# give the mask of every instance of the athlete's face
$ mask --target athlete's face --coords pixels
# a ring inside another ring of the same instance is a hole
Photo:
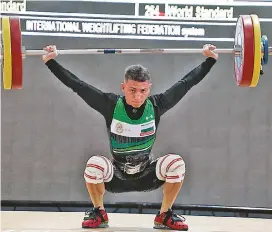
[[[123,83],[122,84],[121,86],[124,93],[127,104],[128,104],[134,107],[134,108],[138,108],[144,103],[148,96],[150,92],[151,84],[149,81],[141,82],[139,82],[131,80],[128,80]]]

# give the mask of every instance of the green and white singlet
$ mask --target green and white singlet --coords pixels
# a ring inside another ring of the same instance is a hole
[[[156,125],[155,124],[155,114],[153,106],[150,100],[147,99],[144,111],[142,116],[137,120],[133,120],[129,118],[126,112],[122,97],[120,97],[117,102],[115,107],[112,121],[110,129],[110,140],[111,150],[114,157],[122,156],[123,157],[129,155],[129,156],[141,154],[150,154],[155,140]]]

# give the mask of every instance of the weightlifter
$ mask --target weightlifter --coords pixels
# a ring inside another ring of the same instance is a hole
[[[152,158],[151,151],[156,138],[156,134],[159,124],[161,116],[177,104],[193,86],[197,84],[207,75],[218,59],[218,54],[213,50],[217,47],[213,45],[207,44],[203,46],[203,55],[207,58],[201,64],[188,73],[176,83],[164,92],[156,95],[150,95],[151,84],[151,75],[147,69],[141,65],[132,65],[126,68],[124,75],[124,81],[120,84],[124,95],[120,95],[113,93],[106,93],[83,81],[59,64],[55,59],[57,56],[57,50],[55,45],[46,46],[44,49],[47,53],[42,58],[45,64],[56,77],[65,85],[76,93],[80,97],[92,108],[103,115],[107,128],[112,158],[110,159],[102,155],[95,154],[87,161],[84,173],[84,177],[89,195],[94,207],[86,212],[82,224],[82,228],[101,228],[108,227],[108,216],[103,204],[103,197],[106,190],[113,193],[130,192],[136,191],[141,192],[151,191],[162,187],[163,197],[161,207],[154,220],[154,228],[186,231],[188,228],[184,217],[176,214],[172,211],[172,207],[181,188],[185,177],[185,164],[183,158],[178,154],[166,154],[156,159]]]

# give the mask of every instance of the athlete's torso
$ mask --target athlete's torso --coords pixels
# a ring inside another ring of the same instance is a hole
[[[158,124],[156,124],[156,116],[154,107],[151,101],[148,98],[145,103],[141,109],[128,109],[127,105],[125,102],[124,97],[119,97],[117,101],[114,109],[112,118],[111,123],[108,129],[111,151],[114,158],[115,159],[121,162],[137,163],[148,159],[155,141],[156,136],[156,132]],[[135,111],[136,110],[140,110],[138,117],[134,119],[131,119],[128,114],[129,110]]]

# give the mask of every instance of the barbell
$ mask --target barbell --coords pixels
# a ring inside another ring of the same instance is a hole
[[[237,20],[236,24],[234,44],[233,48],[229,49],[215,49],[215,52],[226,54],[233,54],[234,60],[234,74],[237,85],[241,87],[256,87],[259,81],[260,74],[263,74],[262,66],[268,63],[268,58],[272,53],[272,47],[268,47],[268,39],[266,35],[261,36],[261,30],[258,16],[254,14],[248,15],[240,15]],[[23,59],[27,56],[34,56],[47,54],[44,50],[27,50],[22,45],[22,39],[20,21],[20,17],[14,17],[4,16],[2,19],[2,36],[3,46],[1,47],[0,58],[2,64],[3,82],[4,89],[22,89],[23,81]],[[202,53],[203,49],[186,49],[188,48],[168,49],[159,48],[157,49],[80,49],[58,50],[58,54],[64,55],[69,54],[150,54],[169,54],[192,53]]]

